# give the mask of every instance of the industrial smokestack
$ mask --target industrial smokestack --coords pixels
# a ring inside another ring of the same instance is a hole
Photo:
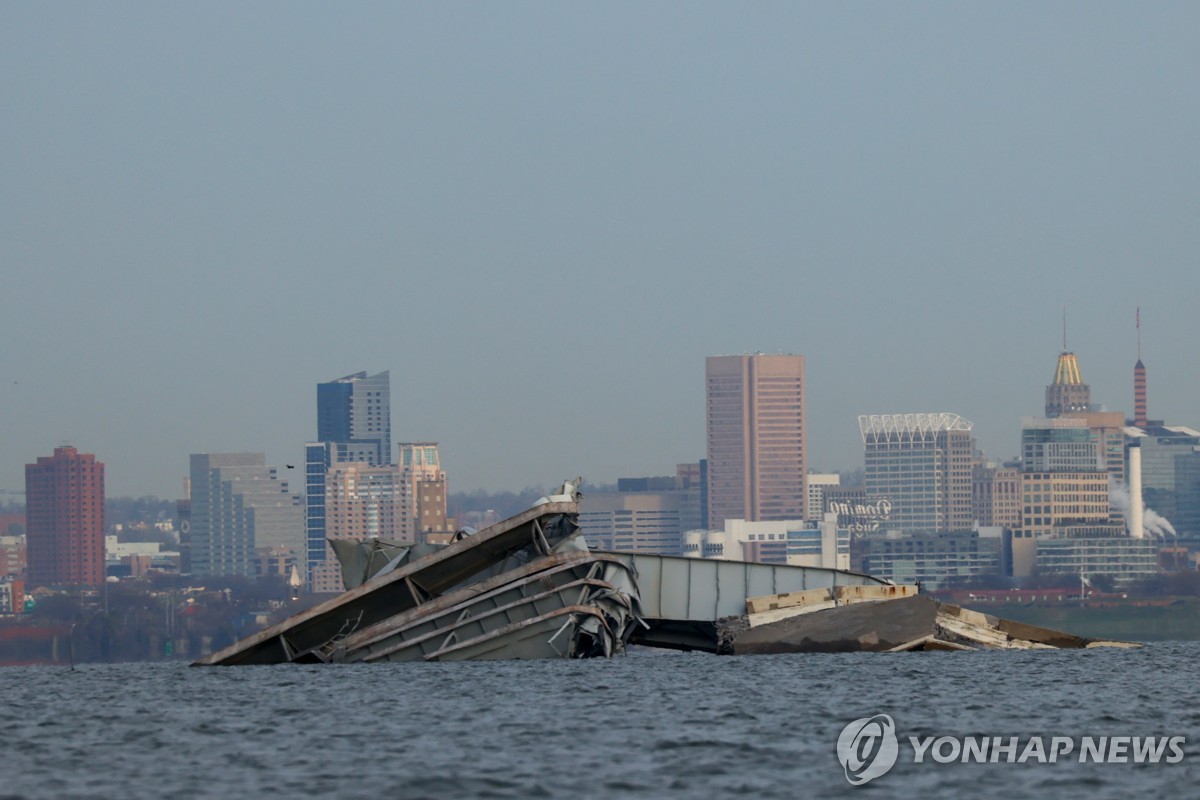
[[[1142,489],[1141,456],[1140,442],[1136,439],[1129,444],[1128,462],[1130,494],[1130,510],[1128,523],[1130,536],[1136,539],[1144,538],[1145,533],[1143,520],[1144,512]]]

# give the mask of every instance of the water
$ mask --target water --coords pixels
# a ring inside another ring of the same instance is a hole
[[[429,664],[191,668],[178,664],[0,668],[0,798],[300,797],[388,798],[527,797],[710,797],[737,793],[758,798],[885,796],[1099,798],[1151,794],[1191,798],[1200,779],[1200,672],[1198,643],[1159,643],[1137,651],[994,652],[716,657],[692,654],[638,655],[614,660]],[[1092,764],[913,764],[907,735],[1184,735],[1186,758],[1177,765]],[[901,741],[900,761],[892,771],[863,787],[850,787],[835,754],[836,737],[849,721],[878,713],[893,715]]]

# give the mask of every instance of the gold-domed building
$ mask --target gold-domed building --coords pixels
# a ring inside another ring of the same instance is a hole
[[[1050,419],[1079,412],[1091,411],[1090,386],[1083,382],[1081,373],[1076,355],[1072,352],[1064,350],[1059,356],[1053,381],[1046,387],[1045,404],[1045,416]]]

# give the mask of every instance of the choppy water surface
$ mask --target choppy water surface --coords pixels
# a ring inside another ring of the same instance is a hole
[[[434,797],[703,797],[733,794],[767,798],[891,795],[901,791],[915,796],[1100,798],[1130,796],[1195,797],[1200,776],[1200,644],[1162,643],[1136,651],[999,652],[715,657],[691,654],[639,655],[606,661],[201,668],[162,664],[0,669],[0,797]],[[907,735],[1030,735],[1185,735],[1189,741],[1181,764],[913,764]],[[851,788],[835,755],[836,738],[847,722],[878,713],[893,715],[902,744],[896,769],[865,786]]]

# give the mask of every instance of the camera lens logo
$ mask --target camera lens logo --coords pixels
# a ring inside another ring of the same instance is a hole
[[[878,714],[872,717],[859,719],[848,724],[839,735],[837,746],[838,759],[844,768],[847,781],[852,785],[861,785],[885,774],[893,767],[897,759],[899,748],[893,719],[887,714]]]

